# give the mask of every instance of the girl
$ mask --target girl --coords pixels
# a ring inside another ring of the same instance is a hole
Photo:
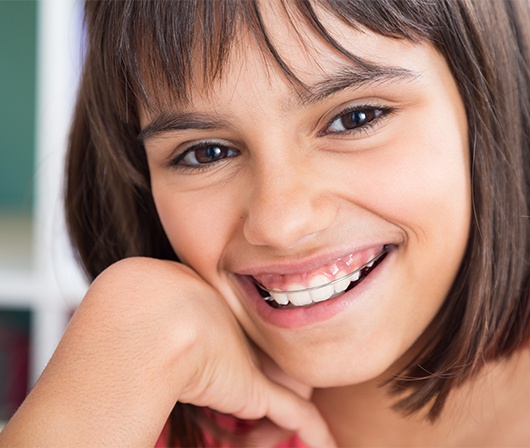
[[[87,53],[70,143],[66,205],[71,234],[92,284],[41,379],[2,434],[3,445],[100,446],[153,446],[161,434],[160,444],[186,446],[221,444],[307,446],[523,446],[530,444],[530,358],[529,354],[530,280],[529,200],[530,196],[530,9],[528,1],[438,0],[218,0],[154,1],[91,1],[86,3]]]

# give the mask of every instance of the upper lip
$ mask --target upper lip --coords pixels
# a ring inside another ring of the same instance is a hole
[[[243,268],[232,271],[239,275],[256,276],[262,274],[277,274],[284,275],[305,273],[326,265],[337,261],[352,254],[374,248],[380,247],[381,249],[386,246],[396,246],[396,243],[385,242],[365,244],[365,246],[346,249],[339,249],[299,259],[294,258],[290,259],[267,263],[262,263],[244,267]]]

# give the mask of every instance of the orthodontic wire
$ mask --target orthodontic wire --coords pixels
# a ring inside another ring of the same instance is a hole
[[[356,273],[361,271],[366,268],[368,264],[372,263],[372,267],[378,260],[389,251],[385,249],[371,260],[364,265],[354,271],[339,278],[323,285],[316,286],[303,289],[289,291],[273,290],[267,289],[257,282],[256,282],[259,287],[266,292],[273,293],[286,294],[286,295],[303,292],[309,292],[323,287],[324,286],[331,286],[344,280],[352,276]]]

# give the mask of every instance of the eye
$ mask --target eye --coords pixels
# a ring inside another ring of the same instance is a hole
[[[360,130],[371,127],[381,118],[391,111],[387,108],[367,106],[357,107],[352,109],[348,109],[337,116],[330,121],[325,130],[320,134],[346,133],[351,131]]]
[[[224,145],[213,143],[204,143],[202,144],[194,145],[170,161],[170,165],[174,167],[189,168],[206,168],[207,166],[211,166],[226,159],[237,156],[240,153],[236,150]]]

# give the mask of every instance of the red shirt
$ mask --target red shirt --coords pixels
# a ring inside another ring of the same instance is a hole
[[[293,436],[288,439],[283,441],[274,448],[307,448],[297,436]],[[226,416],[228,417],[223,418],[222,426],[228,429],[233,428],[234,430],[241,425],[249,429],[251,428],[251,423],[247,424],[240,420]],[[168,442],[167,442],[169,430],[168,424],[166,425],[155,446],[155,448],[168,448]],[[207,433],[205,433],[205,437],[207,445],[215,446],[221,448],[235,448],[228,443],[224,443],[217,445],[212,437]]]

